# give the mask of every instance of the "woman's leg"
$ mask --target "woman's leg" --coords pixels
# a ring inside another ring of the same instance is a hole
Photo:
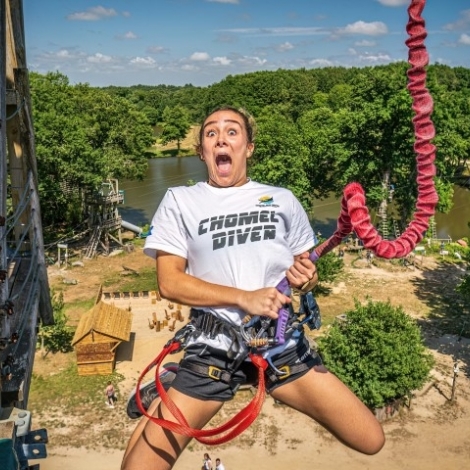
[[[343,443],[351,448],[363,453],[372,455],[380,451],[384,444],[385,440],[382,428],[372,413],[335,375],[331,373],[323,366],[315,366],[304,375],[294,381],[281,386],[272,391],[271,395],[276,399],[303,413],[312,418],[324,427]]]
[[[148,419],[143,417],[134,431],[129,442],[123,460],[121,470],[167,470],[171,469],[179,456],[191,439],[190,437],[172,433],[155,424]],[[206,401],[193,398],[179,392],[171,387],[167,393],[186,419],[189,425],[193,428],[200,429],[204,427],[222,406],[223,402],[210,400]],[[148,411],[153,416],[171,421],[176,421],[164,404],[158,399],[153,402]]]

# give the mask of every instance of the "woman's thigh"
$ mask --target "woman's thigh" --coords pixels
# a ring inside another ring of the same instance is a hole
[[[347,446],[366,454],[376,454],[384,445],[384,436],[382,427],[373,414],[352,392],[349,388],[323,366],[315,366],[306,374],[294,381],[281,386],[272,391],[271,395],[276,399],[305,414],[321,424]]]
[[[129,442],[123,461],[122,469],[129,470],[143,470],[147,469],[158,470],[167,470],[172,468],[178,457],[190,441],[190,437],[168,431],[147,418],[143,417],[137,426]],[[190,397],[170,388],[168,395],[180,411],[191,428],[202,429],[220,409],[224,403],[217,401],[210,400],[204,401]],[[158,399],[152,403],[147,413],[157,418],[177,422],[166,406]]]

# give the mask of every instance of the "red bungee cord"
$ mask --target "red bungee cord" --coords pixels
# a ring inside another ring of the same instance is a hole
[[[344,189],[341,204],[341,212],[337,222],[337,229],[330,238],[315,248],[310,258],[314,261],[340,244],[343,238],[349,235],[353,230],[366,248],[383,258],[400,258],[409,254],[422,239],[429,225],[429,219],[433,216],[438,199],[433,178],[436,172],[434,163],[436,151],[435,146],[431,142],[435,135],[434,126],[430,118],[433,108],[432,98],[425,86],[426,72],[424,67],[428,64],[428,54],[424,45],[424,40],[427,35],[424,21],[421,15],[427,0],[412,0],[408,10],[409,20],[406,28],[410,38],[406,41],[409,51],[408,61],[412,66],[407,72],[408,78],[408,89],[412,98],[412,108],[415,113],[413,120],[415,139],[414,149],[416,154],[417,170],[418,195],[414,217],[403,234],[397,239],[393,241],[383,240],[373,225],[365,201],[365,191],[359,183],[350,183]]]
[[[370,215],[365,202],[365,191],[359,183],[350,183],[344,188],[337,228],[331,237],[314,249],[310,257],[314,261],[337,246],[354,230],[366,248],[383,258],[397,258],[405,256],[412,251],[422,238],[429,225],[429,218],[433,216],[438,197],[434,185],[435,168],[434,164],[436,148],[430,143],[436,133],[430,117],[433,107],[433,101],[425,86],[426,72],[424,67],[428,64],[428,54],[424,45],[426,34],[425,24],[421,15],[427,0],[412,0],[408,10],[409,20],[406,28],[410,38],[406,42],[409,49],[408,89],[412,97],[412,108],[415,113],[413,120],[415,139],[414,149],[416,154],[417,168],[418,195],[414,217],[404,233],[394,241],[383,240],[371,223]],[[224,424],[216,428],[203,430],[191,428],[181,412],[167,394],[159,378],[159,369],[164,359],[169,353],[178,351],[181,347],[179,340],[174,338],[172,342],[168,343],[156,359],[144,370],[139,378],[136,389],[136,402],[141,413],[154,423],[175,433],[195,438],[206,445],[217,445],[227,442],[240,434],[255,420],[261,409],[265,396],[265,381],[264,372],[267,366],[266,360],[259,355],[251,354],[250,358],[258,369],[258,390],[250,403],[235,416]],[[140,385],[144,377],[154,366],[157,391],[162,400],[177,422],[151,416],[143,406],[140,395]],[[277,288],[283,290],[280,286],[288,282],[284,279]]]

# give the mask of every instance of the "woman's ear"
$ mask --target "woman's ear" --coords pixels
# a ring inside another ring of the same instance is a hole
[[[248,143],[247,150],[247,158],[251,158],[252,155],[254,151],[254,145],[255,144],[251,143],[249,145]]]

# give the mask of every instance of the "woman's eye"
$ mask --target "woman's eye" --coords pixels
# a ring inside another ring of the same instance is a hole
[[[228,131],[228,134],[231,135],[236,135],[236,130],[232,129]]]
[[[209,131],[208,131],[206,135],[209,137],[211,137],[215,135],[215,131],[211,130]]]

